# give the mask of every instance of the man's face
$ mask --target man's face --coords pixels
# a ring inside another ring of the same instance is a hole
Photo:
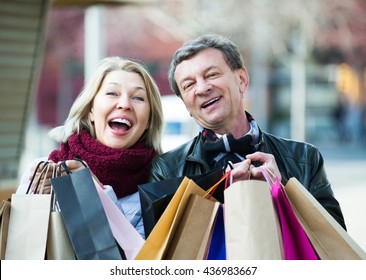
[[[186,107],[190,114],[200,126],[210,129],[221,134],[232,132],[242,120],[244,114],[243,95],[247,88],[249,78],[244,68],[232,71],[226,62],[222,53],[218,49],[209,48],[199,52],[192,57],[183,61],[176,67],[175,76],[174,76],[180,90],[182,99]]]

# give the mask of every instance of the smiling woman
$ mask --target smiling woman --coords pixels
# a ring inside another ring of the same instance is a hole
[[[137,189],[137,185],[146,182],[152,159],[161,153],[161,138],[163,126],[163,119],[160,93],[156,84],[143,65],[134,61],[117,57],[109,57],[102,60],[94,73],[72,106],[64,125],[55,128],[49,133],[52,138],[60,143],[60,149],[52,151],[48,157],[48,161],[57,168],[65,160],[69,168],[74,171],[82,167],[81,162],[72,159],[78,158],[84,161],[103,185],[111,186],[124,212],[131,222],[143,236],[143,228],[139,210],[140,206]],[[33,170],[42,159],[36,159],[22,177],[17,193],[25,193]],[[48,192],[50,191],[50,184],[45,181]]]
[[[90,114],[90,121],[94,124],[96,135],[98,141],[108,146],[115,148],[129,148],[134,145],[137,141],[149,127],[150,106],[148,96],[144,82],[142,78],[139,74],[122,70],[116,70],[107,74],[101,85],[100,89],[94,99],[92,108]]]

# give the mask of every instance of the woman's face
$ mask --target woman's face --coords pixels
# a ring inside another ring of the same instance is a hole
[[[129,148],[137,142],[143,134],[149,125],[150,106],[147,95],[148,94],[143,80],[139,74],[133,72],[129,72],[121,70],[115,70],[106,75],[102,84],[94,99],[92,108],[89,116],[95,127],[96,139],[104,145],[114,148]]]

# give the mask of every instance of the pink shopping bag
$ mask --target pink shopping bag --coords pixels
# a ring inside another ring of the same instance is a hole
[[[318,260],[319,258],[316,253],[303,228],[298,220],[281,184],[277,176],[273,183],[266,169],[262,168],[262,172],[266,178],[266,179],[271,185],[271,193],[276,210],[278,215],[282,236],[284,255],[284,259],[289,260]]]

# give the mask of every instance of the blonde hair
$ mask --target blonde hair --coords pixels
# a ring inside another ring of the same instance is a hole
[[[106,75],[112,71],[119,70],[136,73],[140,75],[144,82],[147,90],[150,107],[149,127],[142,137],[145,141],[147,145],[152,147],[160,154],[162,153],[161,140],[163,129],[163,116],[160,92],[155,82],[143,64],[139,62],[119,57],[108,57],[101,60],[97,68],[76,99],[73,104],[64,125],[52,129],[49,133],[51,138],[58,142],[67,142],[70,136],[75,133],[80,133],[81,129],[85,129],[89,131],[92,137],[96,138],[94,127],[89,118],[89,113],[92,108],[94,99]]]

